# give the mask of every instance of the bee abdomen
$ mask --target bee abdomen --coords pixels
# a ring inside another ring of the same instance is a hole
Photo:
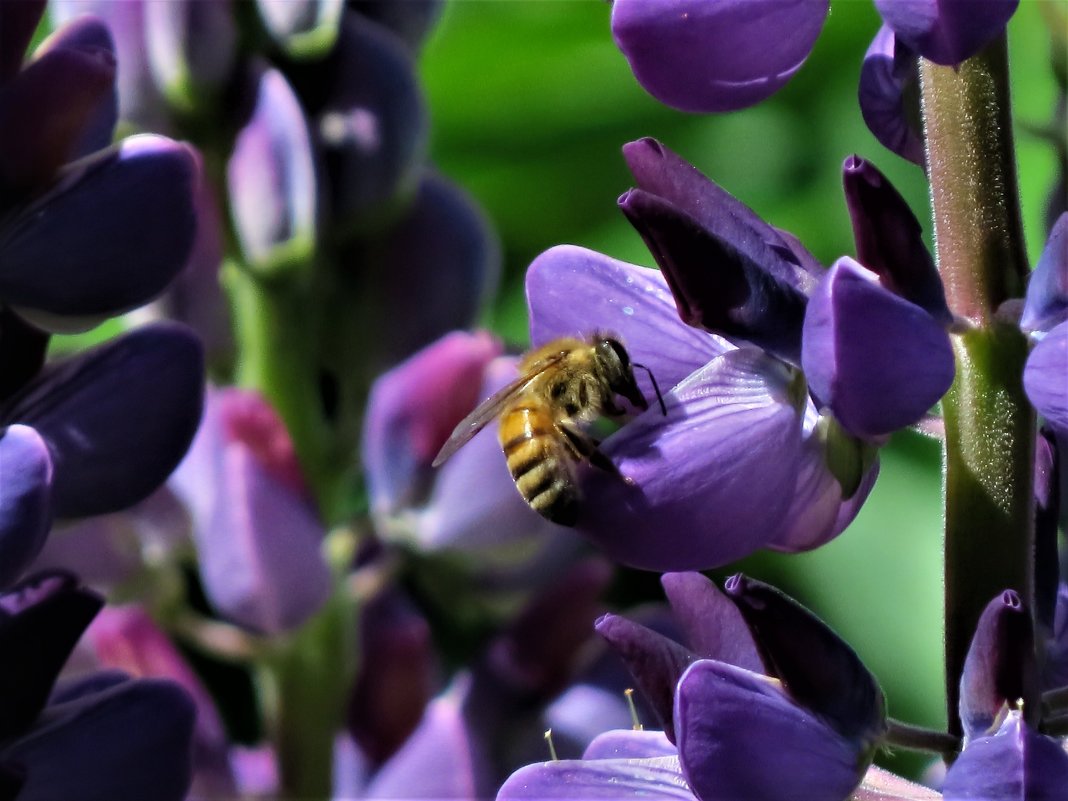
[[[520,409],[501,418],[500,437],[510,473],[521,496],[537,512],[551,521],[563,525],[574,525],[577,519],[579,497],[570,472],[570,467],[561,454],[555,431],[551,425],[542,425],[535,419],[537,415],[526,409]]]

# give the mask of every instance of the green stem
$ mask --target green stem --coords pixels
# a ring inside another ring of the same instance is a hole
[[[1009,100],[1007,50],[1004,37],[955,69],[921,62],[923,107],[938,261],[951,309],[976,327],[954,338],[958,374],[943,403],[945,422],[945,620],[946,688],[950,733],[961,734],[957,711],[960,674],[977,621],[986,604],[1005,588],[1013,588],[1030,602],[1033,595],[1033,458],[1035,419],[1023,391],[1021,377],[1028,344],[1015,325],[999,319],[997,309],[1006,300],[1020,295],[1028,271],[1020,217]]]
[[[909,750],[933,753],[950,754],[957,754],[961,747],[960,738],[941,731],[937,731],[909,724],[889,718],[887,732],[883,741],[888,745]]]

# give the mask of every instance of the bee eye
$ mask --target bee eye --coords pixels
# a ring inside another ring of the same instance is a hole
[[[553,384],[550,391],[552,397],[557,399],[561,397],[565,394],[566,390],[566,386],[562,383]]]
[[[619,360],[622,367],[626,370],[630,364],[629,356],[623,346],[619,341],[609,338],[606,341],[615,353]]]

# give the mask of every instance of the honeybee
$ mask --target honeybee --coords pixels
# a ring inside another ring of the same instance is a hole
[[[512,477],[522,498],[532,508],[553,523],[570,526],[577,522],[580,495],[574,468],[584,461],[631,483],[599,448],[599,443],[582,428],[603,415],[618,417],[626,412],[614,399],[618,394],[643,411],[649,406],[635,380],[633,367],[647,370],[664,415],[667,411],[652,373],[643,365],[632,363],[620,340],[605,334],[594,334],[587,340],[571,337],[557,339],[524,355],[519,365],[519,378],[486,399],[459,423],[432,463],[436,467],[444,462],[494,418],[500,417],[498,437]]]

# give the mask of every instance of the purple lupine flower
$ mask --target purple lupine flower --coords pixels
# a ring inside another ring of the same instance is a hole
[[[1001,34],[1019,4],[1019,0],[984,0],[978,3],[971,0],[875,0],[875,4],[885,23],[903,43],[923,57],[938,64],[954,66],[977,53]]]
[[[190,784],[190,748],[195,716],[193,703],[185,691],[173,682],[152,679],[136,680],[117,672],[97,673],[52,687],[59,672],[81,634],[100,608],[103,600],[65,573],[39,574],[0,596],[0,640],[6,653],[19,655],[6,663],[0,682],[4,724],[0,749],[0,765],[6,780],[12,780],[19,799],[35,800],[88,797],[135,801],[146,798],[182,800]]]
[[[684,111],[697,112],[731,111],[758,103],[777,91],[797,72],[812,49],[829,12],[829,0],[652,0],[615,0],[612,12],[612,30],[615,41],[626,57],[639,83],[659,101]]]
[[[0,483],[1,541],[13,561],[5,563],[4,582],[14,579],[39,551],[50,517],[72,518],[118,511],[145,498],[163,482],[185,453],[200,416],[204,376],[203,353],[194,335],[176,324],[158,324],[133,331],[106,344],[51,365],[0,405],[0,454],[5,470],[11,470]]]
[[[819,799],[844,799],[862,781],[885,725],[882,692],[853,652],[810,613],[772,588],[739,576],[728,581],[726,597],[700,574],[665,574],[663,583],[693,651],[640,626],[609,614],[596,627],[621,654],[665,726],[664,735],[615,733],[611,743],[594,743],[582,762],[555,762],[529,767],[510,777],[497,798],[600,798],[625,790],[637,795],[701,799],[780,799],[784,787]]]
[[[172,486],[190,510],[204,588],[210,602],[224,616],[256,632],[277,633],[297,627],[317,611],[332,591],[330,572],[320,548],[325,531],[305,485],[290,438],[276,412],[255,392],[233,388],[209,391],[203,420],[187,455],[172,477]]]
[[[1024,371],[1024,387],[1031,402],[1061,440],[1068,436],[1068,328],[1068,214],[1062,214],[1053,229],[1028,285],[1020,326],[1039,340],[1028,357]]]
[[[321,55],[332,47],[338,34],[339,19],[343,12],[343,0],[257,0],[256,5],[267,32],[290,55],[296,58],[311,58]]]
[[[208,798],[236,793],[229,762],[229,742],[221,718],[209,693],[192,668],[166,635],[139,605],[103,608],[86,631],[85,636],[100,667],[120,671],[134,678],[167,679],[177,683],[189,696],[197,708],[193,733],[193,794]]]
[[[859,509],[875,478],[874,448],[890,433],[921,418],[950,385],[954,369],[945,323],[952,318],[915,218],[881,175],[855,159],[868,187],[849,196],[857,231],[858,253],[880,271],[879,278],[847,259],[828,272],[791,236],[775,229],[660,144],[648,139],[626,145],[623,152],[639,185],[622,196],[620,206],[642,235],[661,268],[660,274],[573,247],[552,248],[533,262],[526,278],[533,344],[601,329],[620,336],[635,361],[649,366],[666,392],[667,418],[654,409],[635,418],[604,443],[604,450],[636,484],[636,488],[590,470],[584,486],[591,500],[577,526],[621,562],[652,569],[703,568],[727,563],[762,547],[796,551],[815,547],[840,533]],[[870,317],[857,314],[861,297],[882,311]],[[710,333],[688,329],[670,312],[673,300],[684,323]],[[918,363],[896,358],[904,352],[923,355]]]
[[[195,226],[193,202],[197,180],[197,157],[189,147],[160,137],[133,137],[108,150],[114,124],[114,60],[112,40],[100,20],[79,19],[55,32],[39,49],[35,59],[7,81],[0,108],[0,129],[3,133],[0,193],[6,211],[0,250],[0,299],[36,325],[49,330],[79,329],[142,304],[159,294],[184,265],[192,245]],[[65,92],[75,92],[79,99],[74,103]]]
[[[919,80],[916,54],[900,43],[890,28],[884,25],[879,30],[865,54],[860,73],[858,100],[862,115],[867,126],[880,143],[903,158],[921,166],[925,163],[924,146],[920,128],[918,100]]]
[[[1033,332],[1047,332],[1063,321],[1068,320],[1068,211],[1060,215],[1053,226],[1043,251],[1028,281],[1023,312],[1020,321],[1021,329]]]

